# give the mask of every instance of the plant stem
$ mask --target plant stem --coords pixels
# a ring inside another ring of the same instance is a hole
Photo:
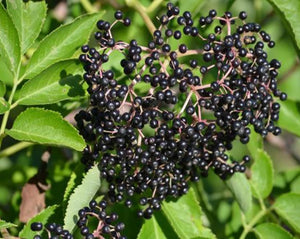
[[[244,229],[240,237],[240,239],[245,239],[247,235],[261,218],[271,211],[271,208],[263,210],[261,210],[249,223],[249,224],[244,225]]]
[[[127,0],[125,1],[128,6],[135,9],[141,16],[145,22],[146,25],[151,34],[156,30],[156,28],[147,13],[147,12],[146,8],[138,1],[134,0]]]
[[[5,131],[8,119],[10,112],[10,110],[9,110],[4,114],[3,119],[1,124],[0,133],[0,148],[1,150],[2,141],[5,136]],[[13,86],[12,91],[9,98],[8,103],[11,105],[14,95],[18,85],[15,79],[14,83],[15,82]]]
[[[88,13],[92,13],[97,12],[97,8],[96,10],[95,7],[88,1],[90,0],[80,0],[81,3],[83,7]]]
[[[162,0],[155,0],[149,5],[151,6],[147,7],[147,13],[151,13],[152,12],[164,1]]]
[[[9,147],[5,149],[0,152],[0,158],[3,157],[7,157],[19,151],[32,145],[34,145],[34,143],[28,142],[20,142],[16,144]]]

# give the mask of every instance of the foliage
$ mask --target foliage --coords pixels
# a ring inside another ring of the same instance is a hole
[[[122,9],[132,20],[132,26],[129,30],[119,25],[115,25],[115,34],[125,40],[136,37],[140,43],[145,43],[158,22],[149,20],[161,15],[167,2],[159,0],[152,1],[122,0],[105,2],[95,1],[53,1],[35,1],[7,0],[0,3],[0,170],[1,177],[0,190],[0,232],[3,237],[8,234],[25,238],[32,238],[35,233],[30,230],[30,223],[36,221],[44,223],[55,221],[69,230],[74,230],[75,238],[80,238],[80,233],[73,229],[78,218],[77,213],[79,209],[89,205],[92,198],[102,198],[108,190],[108,184],[100,178],[100,171],[96,166],[85,174],[81,167],[80,159],[85,146],[84,140],[76,128],[74,117],[79,110],[89,107],[86,82],[82,79],[83,69],[78,60],[80,48],[83,44],[97,45],[90,37],[94,30],[96,23],[100,18],[112,20],[116,9]],[[300,4],[296,0],[288,2],[281,0],[247,1],[239,0],[189,1],[180,0],[173,3],[180,7],[181,11],[190,10],[195,17],[206,16],[212,5],[220,13],[230,10],[236,15],[243,10],[247,10],[251,21],[258,22],[271,33],[273,39],[277,42],[275,48],[268,52],[270,58],[278,58],[282,65],[278,79],[278,87],[288,94],[289,99],[281,104],[280,115],[278,124],[284,131],[279,137],[269,136],[263,139],[251,129],[250,141],[246,147],[236,140],[230,153],[230,160],[239,160],[244,154],[251,154],[252,162],[245,174],[236,174],[225,181],[211,174],[193,185],[187,194],[176,200],[170,198],[162,204],[162,212],[155,212],[151,219],[146,220],[133,216],[138,208],[138,204],[129,209],[115,205],[108,205],[109,212],[116,211],[125,224],[125,232],[132,238],[181,238],[295,238],[300,237],[300,144],[300,99],[298,91],[300,70],[299,60],[300,26]],[[25,224],[18,219],[21,201],[21,189],[27,182],[36,185],[42,191],[46,192],[45,202],[47,207]],[[116,69],[121,58],[112,55],[113,60],[104,67]],[[118,72],[118,79],[124,80],[124,73]],[[141,85],[137,91],[144,92],[145,88]],[[45,188],[40,185],[51,185],[49,189]],[[63,12],[59,6],[68,11]]]

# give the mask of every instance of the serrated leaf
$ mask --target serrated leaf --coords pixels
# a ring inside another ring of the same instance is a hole
[[[280,107],[280,112],[278,124],[281,127],[298,136],[300,136],[300,120],[299,122],[300,114],[300,103],[290,100],[285,100],[287,101],[280,102],[281,108]]]
[[[80,83],[82,80],[81,76],[83,71],[81,66],[78,60],[72,59],[56,63],[45,70],[29,81],[26,82],[20,90],[18,104],[23,105],[39,105],[50,104],[69,99],[75,99],[81,97],[85,95],[85,91]]]
[[[286,193],[277,198],[273,206],[276,212],[284,219],[298,232],[300,232],[300,194],[292,193]]]
[[[5,221],[0,219],[0,229],[13,227],[17,227],[17,225],[12,223],[8,222]]]
[[[36,232],[32,231],[30,227],[32,222],[41,222],[44,226],[47,222],[51,215],[53,215],[55,210],[58,206],[59,205],[53,205],[48,207],[42,211],[37,215],[28,221],[27,223],[20,232],[19,235],[20,238],[33,238],[36,234]]]
[[[195,192],[191,187],[186,195],[182,196],[176,201],[163,202],[162,206],[162,210],[165,215],[176,233],[178,234],[179,238],[216,238],[211,231],[203,226],[201,221],[202,211],[200,206],[196,198]]]
[[[10,109],[10,104],[2,97],[0,97],[0,115],[4,113]]]
[[[3,97],[5,95],[6,91],[6,84],[5,86],[4,82],[0,81],[0,97]]]
[[[292,235],[288,232],[278,225],[273,223],[262,223],[264,224],[260,224],[253,229],[255,230],[253,230],[259,239],[276,239],[274,238],[283,239],[293,239]]]
[[[52,32],[40,42],[40,44],[36,51],[33,54],[26,68],[23,78],[31,78],[35,76],[44,70],[51,65],[57,62],[70,58],[74,53],[78,49],[88,40],[90,34],[94,28],[96,22],[102,14],[96,13],[82,16],[76,19],[70,23],[59,27]]]
[[[38,36],[45,20],[47,10],[47,6],[45,1],[40,1],[36,2],[30,1],[26,2],[18,0],[7,0],[6,2],[7,6],[7,10],[18,32],[20,40],[21,49],[21,53],[24,54],[29,47],[33,44],[35,40]]]
[[[79,218],[78,217],[78,211],[82,208],[86,206],[88,206],[89,203],[93,198],[99,189],[101,185],[100,175],[100,171],[97,166],[95,166],[89,170],[83,179],[81,185],[78,186],[74,191],[70,197],[65,215],[64,222],[64,228],[70,231],[72,231],[74,228]]]
[[[16,74],[20,61],[21,53],[19,41],[19,37],[16,29],[11,19],[1,3],[0,4],[0,56],[2,60],[6,63],[8,69],[14,74]]]
[[[244,174],[240,173],[236,173],[228,179],[225,183],[228,187],[239,205],[241,209],[244,213],[248,212],[251,209],[252,205],[252,195],[250,185]]]
[[[300,23],[298,19],[300,19],[300,2],[297,0],[288,0],[290,1],[282,0],[269,0],[269,2],[273,4],[280,13],[282,13],[286,21],[287,21],[291,28],[295,37],[294,38],[299,49],[300,49]]]
[[[140,239],[147,239],[151,237],[151,239],[167,239],[160,226],[157,222],[154,216],[152,216],[152,218],[148,220],[147,219],[141,228],[137,238]]]
[[[7,134],[15,139],[23,141],[29,141],[44,144],[69,147],[79,151],[83,150],[86,144],[83,139],[78,133],[78,132],[71,124],[64,120],[58,112],[47,110],[40,108],[28,108],[17,117],[13,124],[13,126],[10,130],[6,130]]]
[[[265,198],[271,193],[273,186],[274,171],[272,161],[269,155],[264,151],[258,148],[257,153],[253,164],[251,167],[251,181],[252,192],[255,197],[260,198]]]
[[[63,199],[63,208],[64,212],[67,206],[68,201],[73,191],[78,185],[82,180],[83,176],[83,171],[82,167],[78,166],[77,166],[74,171],[71,175],[67,185],[65,189],[65,191]]]

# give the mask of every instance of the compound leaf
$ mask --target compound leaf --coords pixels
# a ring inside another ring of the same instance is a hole
[[[72,231],[74,228],[78,219],[78,211],[82,208],[86,206],[88,206],[89,203],[93,198],[99,189],[101,185],[100,175],[100,171],[97,166],[95,166],[89,170],[83,179],[81,184],[77,187],[71,195],[68,204],[65,215],[64,222],[64,228],[70,231]]]
[[[68,99],[77,98],[85,95],[85,91],[80,83],[81,80],[82,68],[79,64],[79,60],[71,59],[60,62],[54,64],[45,70],[29,81],[26,82],[20,90],[18,103],[22,105],[39,105],[56,103],[57,102]]]
[[[258,148],[255,160],[251,168],[251,181],[252,192],[255,197],[261,198],[265,198],[271,193],[273,186],[274,171],[272,161],[269,155],[264,151]]]
[[[67,59],[71,57],[77,49],[79,49],[88,39],[91,32],[94,28],[96,22],[102,14],[96,13],[82,16],[77,18],[70,23],[59,27],[52,32],[42,40],[39,46],[32,56],[26,68],[23,78],[32,78],[51,65],[59,61]]]
[[[10,104],[2,97],[0,97],[0,115],[4,113],[10,109]]]
[[[54,214],[54,212],[58,206],[59,205],[53,205],[48,207],[42,211],[37,215],[28,221],[27,223],[20,232],[19,235],[20,238],[33,238],[36,234],[36,232],[32,231],[30,227],[31,227],[31,223],[36,222],[40,222],[44,225],[45,225],[50,217],[50,216]]]
[[[69,147],[74,149],[80,151],[85,147],[85,143],[82,137],[78,133],[78,132],[71,124],[64,120],[58,112],[47,110],[40,108],[28,108],[18,116],[14,122],[13,126],[10,130],[6,130],[6,133],[15,139],[25,141],[29,141],[44,144]]]
[[[160,226],[156,220],[155,216],[152,216],[152,218],[148,220],[145,221],[142,226],[137,238],[140,239],[146,239],[150,237],[154,239],[167,239]]]
[[[230,190],[237,201],[238,204],[242,211],[246,213],[246,212],[250,210],[252,206],[252,197],[251,188],[249,183],[244,174],[240,173],[236,173],[229,179],[225,182],[225,183]]]
[[[291,100],[287,100],[280,103],[281,107],[280,111],[279,120],[278,122],[279,126],[298,136],[300,136],[300,120],[299,122],[300,114],[300,103]]]
[[[18,226],[12,223],[8,222],[7,222],[3,220],[0,219],[0,229],[13,227],[17,227]]]
[[[6,63],[8,69],[14,74],[16,74],[20,61],[21,53],[19,41],[19,37],[16,29],[11,19],[1,3],[0,4],[0,56],[2,60]]]
[[[260,224],[254,228],[254,231],[256,235],[257,235],[259,239],[272,239],[276,238],[285,239],[291,239],[293,238],[291,234],[278,225],[273,223],[262,223],[264,224]]]
[[[276,212],[284,219],[298,232],[300,232],[300,194],[294,193],[286,193],[277,198],[273,206],[274,207]]]
[[[35,40],[38,36],[45,20],[47,10],[47,6],[45,1],[40,1],[36,2],[30,1],[26,2],[18,0],[7,0],[7,10],[18,32],[20,40],[21,51],[23,55],[29,47],[33,44]]]
[[[211,231],[203,226],[201,222],[202,211],[200,206],[198,202],[193,188],[190,188],[188,193],[175,201],[163,202],[162,207],[163,212],[166,216],[171,225],[180,238],[216,238]]]

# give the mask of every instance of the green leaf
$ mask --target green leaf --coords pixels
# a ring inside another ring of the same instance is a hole
[[[137,238],[140,239],[149,239],[147,238],[156,239],[167,239],[160,226],[157,222],[154,215],[152,218],[148,220],[146,220],[143,224]]]
[[[68,99],[75,99],[81,96],[85,96],[85,91],[80,83],[82,81],[82,77],[81,77],[83,70],[78,60],[71,59],[65,61],[59,62],[51,66],[39,74],[31,80],[26,82],[20,90],[18,104],[25,105],[40,105],[56,103],[57,102]]]
[[[281,107],[280,112],[278,124],[281,127],[298,136],[300,136],[300,120],[299,122],[300,114],[300,104],[299,102],[295,102],[290,100],[285,100],[287,101],[280,102]]]
[[[258,148],[254,163],[251,167],[251,184],[253,195],[258,198],[265,198],[271,193],[273,186],[274,171],[272,161],[269,155],[264,151]]]
[[[98,13],[94,14],[85,15],[75,19],[74,21],[68,24],[59,27],[42,40],[39,46],[32,56],[26,68],[23,78],[32,78],[51,65],[62,60],[70,58],[74,53],[78,49],[87,41],[91,33],[94,28],[96,22],[102,14],[103,13]]]
[[[286,193],[277,198],[273,206],[277,213],[284,219],[298,232],[300,232],[300,194],[292,193]]]
[[[4,113],[10,109],[10,104],[2,97],[0,97],[0,115]]]
[[[1,59],[5,62],[9,70],[14,74],[16,74],[20,61],[21,53],[19,41],[19,37],[16,29],[11,19],[4,8],[2,4],[0,2],[0,55]]]
[[[5,95],[6,91],[6,84],[5,86],[4,82],[0,81],[0,97],[3,97]]]
[[[21,51],[23,55],[29,47],[33,44],[35,40],[38,36],[45,20],[47,10],[47,6],[45,1],[40,1],[36,2],[30,1],[26,2],[18,0],[7,0],[7,10],[18,32],[20,40],[21,46]]]
[[[178,234],[179,238],[215,238],[211,231],[203,226],[201,221],[202,211],[200,206],[198,202],[193,188],[190,188],[188,193],[175,201],[163,202],[162,207],[163,212],[166,216],[171,225],[176,233]]]
[[[72,231],[74,228],[79,218],[78,217],[78,211],[82,208],[86,206],[88,206],[89,203],[93,198],[99,189],[101,185],[100,175],[100,171],[98,168],[98,166],[94,166],[93,168],[89,170],[82,181],[81,185],[78,186],[74,191],[70,197],[65,215],[64,222],[64,228],[70,231]]]
[[[263,147],[263,141],[262,136],[255,132],[255,131],[253,126],[251,126],[249,127],[251,131],[250,138],[249,143],[248,141],[247,147],[252,157],[255,158],[257,157],[258,149],[262,149]]]
[[[283,239],[293,239],[292,235],[288,232],[278,225],[273,223],[262,223],[264,224],[260,224],[254,228],[254,231],[258,238],[263,239],[276,239],[274,238]]]
[[[243,212],[245,213],[251,209],[252,205],[252,195],[250,185],[244,174],[240,173],[236,173],[229,179],[225,181],[225,183],[232,193],[240,207]]]
[[[37,215],[29,220],[27,223],[20,232],[19,235],[20,238],[33,238],[36,234],[36,232],[32,231],[30,227],[31,227],[31,223],[36,222],[40,222],[44,225],[47,223],[50,216],[54,214],[54,212],[58,206],[59,205],[53,205],[48,207],[42,211]]]
[[[40,108],[28,108],[18,116],[14,122],[13,126],[10,130],[6,130],[6,133],[15,139],[23,141],[29,141],[44,144],[69,147],[79,151],[83,150],[86,144],[75,128],[71,124],[64,120],[58,112],[47,110]]]
[[[300,49],[300,21],[299,23],[300,15],[300,2],[297,0],[288,0],[290,1],[282,0],[269,0],[269,2],[273,4],[280,13],[282,13],[286,21],[287,21],[291,28],[295,37],[294,38],[299,49]]]
[[[0,219],[0,229],[13,227],[17,227],[18,226],[12,223],[8,222],[7,222],[3,220]]]

